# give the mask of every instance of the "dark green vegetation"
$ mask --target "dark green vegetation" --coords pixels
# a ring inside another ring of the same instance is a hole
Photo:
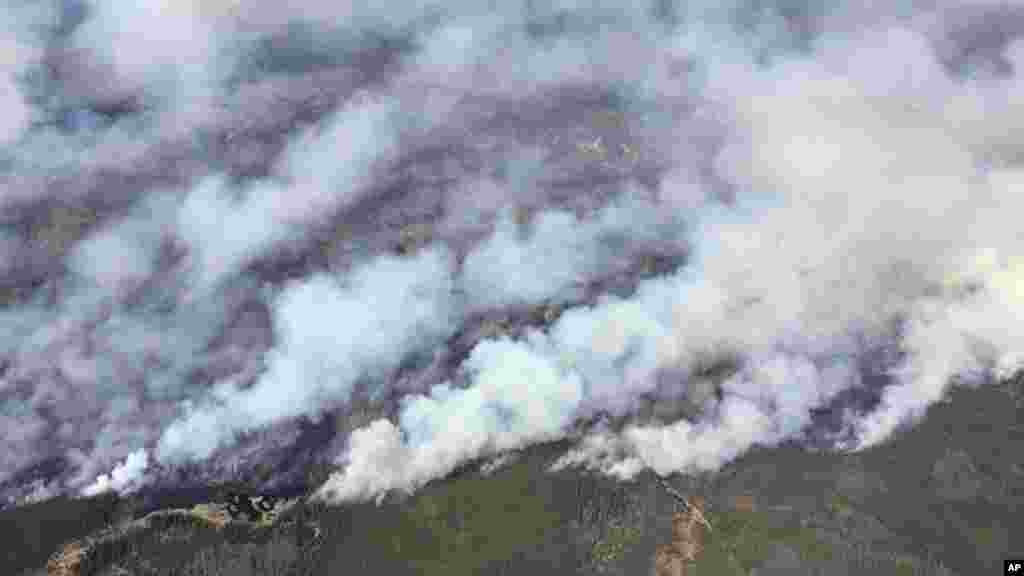
[[[112,495],[103,495],[94,498],[77,500],[58,498],[0,512],[0,564],[15,574],[44,565],[48,557],[64,542],[96,531],[117,520],[124,504]]]
[[[884,474],[887,490],[869,492],[857,501],[860,508],[876,516],[907,548],[920,554],[938,557],[957,573],[966,575],[997,571],[1003,556],[1024,553],[1024,421],[1024,378],[1019,376],[1001,385],[973,390],[954,390],[949,402],[933,407],[923,422],[894,439],[890,446],[865,454],[863,467]]]
[[[545,475],[542,468],[550,461],[551,449],[540,449],[537,453],[507,466],[490,477],[482,477],[468,469],[445,481],[429,485],[414,497],[381,505],[363,504],[341,509],[320,509],[318,515],[324,530],[324,540],[333,544],[321,552],[319,560],[321,568],[351,566],[370,572],[387,573],[466,575],[486,573],[520,573],[526,565],[542,574],[571,574],[591,561],[589,552],[570,527],[585,517],[593,524],[606,523],[609,518],[624,515],[625,493],[610,482],[592,479],[577,483],[570,476],[558,477]],[[579,497],[585,489],[593,494],[587,500]]]
[[[717,530],[706,539],[704,551],[700,558],[701,569],[717,574],[746,574],[769,557],[775,543],[785,543],[794,549],[802,561],[809,563],[831,560],[832,547],[820,540],[813,530],[806,527],[773,525],[769,514],[752,511],[727,510],[717,514],[711,514],[709,520]]]
[[[713,532],[706,535],[697,575],[801,574],[970,575],[995,571],[1003,556],[1023,553],[1024,531],[1024,451],[1024,381],[1018,378],[997,386],[952,392],[951,402],[935,406],[922,423],[897,435],[889,444],[861,454],[812,454],[791,446],[755,450],[714,475],[670,479],[684,493],[704,496]],[[432,483],[412,497],[337,507],[305,503],[285,512],[272,528],[230,527],[220,532],[206,525],[175,519],[107,545],[87,562],[88,574],[118,574],[118,566],[133,574],[243,575],[384,574],[450,575],[491,574],[649,574],[655,546],[668,542],[674,501],[646,474],[627,484],[572,470],[551,474],[544,470],[566,445],[535,446],[487,477],[473,464],[445,480]],[[56,500],[0,513],[6,555],[2,560],[18,574],[40,567],[61,542],[94,531],[124,515],[130,503],[109,496],[80,501]],[[733,506],[741,495],[752,495],[753,506]]]
[[[546,533],[556,528],[560,520],[550,501],[531,486],[531,471],[521,463],[488,483],[472,477],[459,478],[450,484],[438,486],[414,499],[391,532],[370,534],[371,539],[384,545],[391,556],[408,558],[411,564],[421,573],[473,574],[491,559],[509,557],[521,546],[536,546],[542,543]]]

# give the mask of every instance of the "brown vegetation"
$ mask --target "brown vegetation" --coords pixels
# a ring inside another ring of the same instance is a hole
[[[46,567],[48,576],[77,576],[79,573],[79,568],[86,555],[87,550],[78,542],[76,541],[65,545],[48,561]]]
[[[686,510],[674,513],[672,519],[672,539],[670,543],[657,547],[654,560],[654,576],[686,576],[689,564],[695,562],[703,547],[704,528],[711,529],[704,516],[702,510],[704,503],[702,498],[695,497],[686,500]]]
[[[98,532],[65,544],[46,562],[47,576],[78,576],[89,571],[86,565],[104,564],[98,556],[104,556],[111,549],[130,547],[131,540],[142,538],[146,533],[156,532],[159,540],[161,534],[176,528],[193,529],[212,529],[218,532],[230,524],[251,524],[241,519],[231,517],[224,505],[217,503],[195,505],[192,509],[173,509],[153,512],[142,518],[109,526]],[[255,525],[269,525],[278,514],[276,508],[273,514],[266,513],[266,521]],[[288,501],[279,506],[282,510],[294,505],[294,501]]]
[[[732,500],[732,508],[737,511],[746,512],[754,512],[756,509],[755,502],[753,496],[749,494],[742,494],[734,497]]]

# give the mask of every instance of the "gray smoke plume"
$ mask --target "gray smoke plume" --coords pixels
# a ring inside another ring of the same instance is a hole
[[[1014,220],[1020,208],[1019,79],[1024,8],[1015,3],[932,1],[836,8],[808,2],[525,2],[483,7],[471,2],[286,3],[257,0],[146,3],[70,0],[46,6],[9,1],[0,16],[0,338],[0,496],[13,502],[67,493],[160,489],[272,467],[283,484],[314,462],[334,462],[338,470],[318,493],[330,501],[376,498],[391,490],[413,490],[469,461],[557,438],[578,442],[557,466],[587,466],[625,479],[648,467],[658,473],[715,469],[756,445],[828,437],[836,449],[867,449],[918,418],[953,385],[977,385],[1019,370],[1024,313],[1024,246]],[[823,431],[813,415],[823,410],[840,415]]]

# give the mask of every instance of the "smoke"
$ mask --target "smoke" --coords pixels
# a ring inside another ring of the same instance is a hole
[[[18,86],[18,77],[23,71],[26,65],[33,57],[33,50],[18,38],[16,25],[11,25],[16,19],[11,8],[4,8],[0,14],[6,24],[0,30],[0,48],[5,57],[0,63],[0,101],[5,111],[3,119],[0,123],[0,145],[8,144],[19,136],[28,126],[31,116],[30,108]]]
[[[53,20],[53,9],[45,3],[9,2],[0,7],[0,77],[0,106],[5,110],[0,120],[0,153],[6,154],[9,147],[23,138],[26,132],[38,118],[31,96],[25,88],[30,73],[39,63],[43,55],[46,39],[46,25]],[[0,205],[4,200],[5,190],[0,187]]]
[[[109,475],[105,474],[100,475],[94,483],[84,489],[82,493],[86,496],[91,496],[105,492],[112,491],[122,492],[134,487],[143,476],[148,463],[148,456],[145,451],[137,451],[130,454],[123,463],[115,467]]]
[[[771,446],[781,441],[798,438],[811,422],[810,411],[824,405],[840,391],[857,383],[857,375],[845,361],[819,368],[805,358],[779,354],[758,361],[750,368],[722,383],[723,399],[710,405],[704,418],[696,423],[683,420],[664,426],[630,425],[617,434],[602,430],[585,438],[580,445],[551,465],[555,470],[582,465],[622,478],[630,478],[647,467],[659,474],[667,475],[676,471],[693,472],[716,470],[755,445]]]
[[[157,458],[163,462],[184,454],[198,459],[209,457],[220,444],[230,441],[234,434],[284,419],[315,413],[326,399],[346,400],[360,377],[386,378],[405,356],[440,341],[449,334],[456,319],[451,296],[450,257],[441,251],[431,251],[409,260],[383,257],[355,270],[342,281],[321,275],[285,289],[275,307],[275,327],[279,340],[277,346],[267,354],[267,370],[253,387],[241,391],[228,380],[218,385],[210,402],[172,424],[162,435]]]
[[[846,358],[817,366],[808,358],[774,352],[783,326],[772,326],[767,338],[749,335],[759,327],[751,321],[776,321],[770,314],[732,319],[720,286],[704,284],[707,271],[695,282],[685,273],[644,283],[632,299],[609,298],[595,307],[570,309],[545,332],[534,332],[523,342],[483,340],[463,365],[471,384],[459,390],[446,383],[425,396],[408,398],[399,417],[400,428],[383,419],[352,435],[345,471],[327,483],[320,493],[332,499],[366,498],[393,489],[411,489],[453,470],[459,463],[532,443],[565,437],[573,420],[590,418],[600,413],[626,414],[644,394],[672,392],[659,389],[659,371],[669,368],[695,375],[700,361],[731,348],[750,355],[749,369],[721,384],[726,399],[708,411],[714,419],[694,426],[684,421],[667,428],[630,427],[622,433],[628,447],[619,454],[631,454],[660,473],[696,467],[717,468],[757,442],[768,444],[796,436],[810,421],[809,412],[857,380]],[[613,467],[630,465],[616,460]]]
[[[216,113],[217,101],[233,64],[231,40],[238,37],[230,28],[230,16],[240,7],[238,2],[160,2],[131,3],[118,0],[98,0],[89,4],[89,16],[74,32],[71,44],[74,49],[84,52],[105,84],[104,89],[113,94],[143,94],[155,111],[168,115],[160,124],[178,123],[178,127],[168,130],[188,130],[209,119]]]
[[[686,245],[678,223],[657,214],[655,206],[634,194],[627,193],[615,199],[592,218],[581,222],[571,213],[559,210],[542,212],[537,216],[528,235],[522,235],[511,211],[505,211],[495,223],[493,233],[466,257],[462,272],[462,283],[476,306],[493,307],[535,304],[548,300],[567,301],[595,278],[617,268],[616,262],[628,263],[645,249],[680,250]],[[508,275],[509,270],[518,271],[515,275]]]
[[[595,236],[626,235],[641,225],[658,226],[657,219],[642,202],[619,199],[594,219],[577,225],[566,212],[541,213],[533,233],[522,242],[507,228],[512,223],[507,218],[497,225],[494,232],[466,257],[462,273],[457,275],[449,253],[435,248],[407,258],[383,256],[349,270],[342,278],[322,275],[287,286],[274,305],[274,326],[279,343],[267,355],[267,370],[253,387],[242,390],[229,381],[223,381],[213,390],[213,400],[173,424],[163,435],[157,455],[162,462],[182,456],[203,460],[240,433],[298,416],[316,416],[329,400],[347,402],[360,379],[370,379],[376,387],[385,387],[402,360],[440,345],[454,333],[464,314],[473,309],[538,303],[558,296],[562,290],[596,275],[603,247]],[[498,288],[485,284],[509,270],[520,270],[524,275],[525,290]],[[624,250],[654,236],[651,229],[637,232],[616,246]],[[562,264],[576,258],[589,260],[587,268]],[[538,259],[554,252],[561,261],[546,263]],[[577,236],[584,236],[578,245],[562,243],[576,241]],[[504,361],[504,356],[492,354],[493,361]],[[494,385],[492,393],[498,394],[502,386]]]
[[[100,292],[118,297],[138,289],[143,282],[158,272],[160,246],[174,236],[175,230],[172,216],[177,208],[176,200],[167,193],[157,193],[144,199],[124,217],[105,224],[79,242],[68,255],[68,268],[84,282],[90,283]]]
[[[321,493],[343,500],[371,497],[393,489],[411,490],[432,479],[446,475],[463,462],[486,453],[516,449],[531,443],[555,438],[571,420],[574,406],[582,399],[582,381],[562,373],[555,359],[535,352],[526,346],[507,340],[482,342],[466,361],[465,368],[473,374],[473,384],[465,389],[456,389],[448,385],[438,385],[428,395],[409,398],[404,404],[400,417],[400,428],[385,420],[377,420],[365,428],[355,431],[350,440],[349,462],[344,476],[331,479],[321,489]]]
[[[317,493],[329,501],[378,498],[392,490],[412,491],[468,462],[560,438],[577,442],[555,467],[585,466],[625,479],[639,472],[714,470],[757,445],[835,437],[834,449],[868,449],[917,419],[953,385],[981,385],[1022,367],[1024,249],[1014,218],[1022,210],[1019,126],[1022,9],[1014,4],[941,1],[830,8],[820,3],[530,2],[490,7],[453,3],[126,2],[98,0],[44,9],[17,2],[1,9],[0,140],[0,490],[5,500],[167,488],[272,467],[277,478],[295,478],[313,461],[333,461],[339,470]],[[825,409],[845,416],[824,432],[813,415]],[[879,366],[867,361],[876,350],[888,350]]]
[[[973,97],[942,72],[923,37],[904,27],[885,27],[836,46],[824,46],[814,58],[798,58],[764,69],[740,62],[719,62],[723,70],[709,82],[706,94],[731,115],[735,136],[719,156],[719,167],[738,191],[737,204],[721,219],[717,206],[697,211],[708,213],[694,242],[702,252],[691,266],[693,282],[677,282],[662,300],[642,297],[581,313],[598,319],[586,336],[587,355],[604,354],[602,371],[581,364],[553,384],[565,392],[562,423],[585,416],[581,404],[613,410],[644,394],[659,368],[691,372],[700,355],[723,348],[741,356],[743,369],[720,385],[723,399],[710,402],[701,420],[663,425],[630,425],[618,433],[600,432],[556,465],[585,464],[627,478],[647,466],[659,473],[715,469],[756,444],[768,445],[798,436],[811,423],[810,410],[824,406],[846,387],[858,385],[853,335],[881,337],[891,318],[909,319],[903,343],[909,359],[892,368],[894,383],[886,389],[876,410],[855,423],[860,448],[872,446],[941,398],[953,376],[976,376],[980,359],[971,342],[982,342],[1003,376],[1020,365],[1010,341],[992,330],[992,299],[1018,283],[1014,271],[1001,267],[982,280],[982,296],[966,301],[941,293],[951,273],[949,265],[994,241],[978,237],[981,221],[987,227],[1000,220],[992,210],[1006,201],[986,184],[964,129],[949,119],[950,100]],[[411,417],[405,411],[399,421],[410,440],[394,446],[400,434],[381,422],[352,437],[348,468],[327,486],[325,494],[342,500],[418,484],[453,470],[453,464],[432,456],[412,432]],[[504,448],[492,425],[488,441],[462,442],[461,460],[476,458]],[[1000,309],[1016,318],[1020,313],[1002,296]],[[1020,249],[1016,239],[1004,238],[1003,254]],[[533,439],[552,438],[551,429],[540,425]],[[626,360],[633,372],[606,369]],[[571,393],[584,381],[584,402]],[[440,409],[438,418],[427,429],[452,417]],[[568,317],[550,329],[560,335]],[[658,325],[658,317],[672,317],[669,326]],[[643,316],[617,312],[632,307]]]

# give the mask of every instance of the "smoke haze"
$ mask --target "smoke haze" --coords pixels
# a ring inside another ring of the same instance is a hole
[[[331,464],[335,472],[316,494],[331,502],[381,498],[391,490],[411,491],[470,462],[556,439],[574,444],[555,466],[591,468],[626,480],[647,468],[661,474],[717,469],[754,446],[796,441],[836,450],[869,449],[919,418],[954,385],[981,385],[1017,372],[1024,360],[1024,239],[1015,220],[1024,208],[1020,101],[1024,7],[1018,3],[939,0],[835,9],[818,2],[528,2],[486,6],[465,2],[290,3],[241,0],[214,2],[61,1],[0,3],[0,461],[0,497],[11,503],[60,495],[173,488],[272,469],[272,485],[295,483],[314,464]]]

